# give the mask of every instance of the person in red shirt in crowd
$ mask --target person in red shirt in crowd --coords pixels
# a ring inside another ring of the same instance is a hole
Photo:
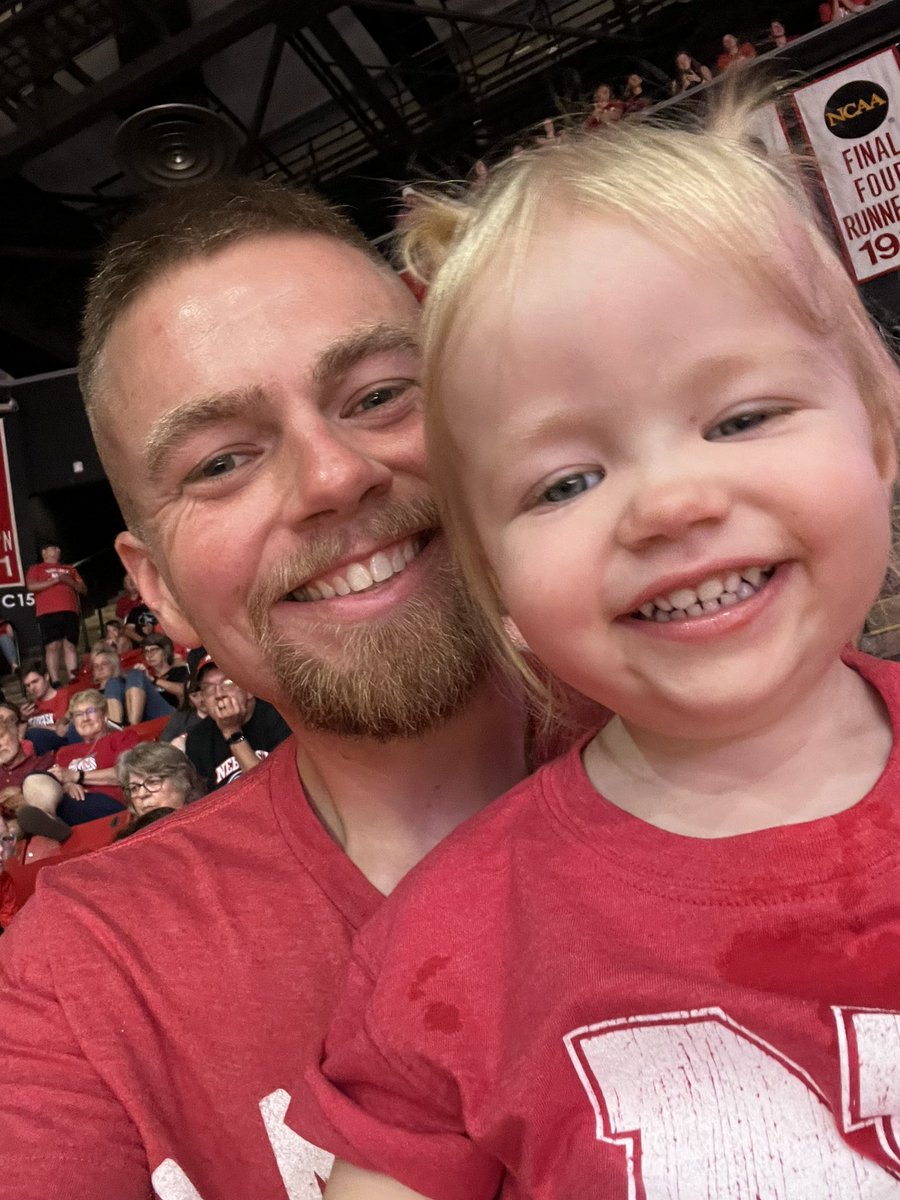
[[[132,729],[121,730],[108,725],[106,701],[100,691],[87,689],[73,696],[71,707],[72,723],[80,739],[79,743],[63,746],[56,753],[54,763],[41,774],[32,771],[22,785],[24,803],[17,816],[24,832],[51,837],[63,842],[70,834],[72,826],[118,812],[127,806],[116,771],[116,764],[121,754],[140,743],[139,735]]]
[[[23,802],[22,789],[24,779],[34,771],[46,771],[52,766],[55,756],[53,750],[37,753],[32,742],[28,739],[21,740],[19,731],[22,716],[17,706],[3,699],[0,703],[0,815],[10,822],[14,821]],[[19,832],[17,824],[14,829]]]
[[[716,66],[720,74],[732,66],[744,64],[756,57],[756,51],[752,44],[746,41],[739,43],[734,34],[725,34],[722,39],[723,53],[718,56]]]
[[[38,661],[33,661],[25,664],[22,675],[22,683],[29,699],[20,708],[29,728],[50,728],[60,735],[64,735],[68,725],[67,713],[69,704],[69,696],[66,690],[54,688],[49,673],[44,664]]]
[[[123,578],[123,590],[116,600],[115,609],[115,617],[124,624],[131,610],[141,603],[141,598],[133,579],[130,574],[126,573]]]
[[[26,574],[26,586],[35,597],[35,611],[41,634],[46,663],[54,686],[59,686],[61,654],[70,678],[74,678],[78,668],[77,646],[80,633],[80,605],[78,597],[86,593],[87,589],[76,567],[60,563],[61,548],[53,542],[46,542],[40,548],[42,562],[29,568]]]
[[[863,11],[868,7],[870,0],[824,0],[819,6],[819,18],[821,24],[827,24]]]
[[[606,83],[601,83],[596,88],[593,94],[593,108],[585,122],[584,128],[592,130],[604,128],[619,121],[625,113],[625,103],[613,97],[611,86]]]

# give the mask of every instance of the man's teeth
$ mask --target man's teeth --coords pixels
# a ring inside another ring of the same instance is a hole
[[[762,589],[771,577],[775,568],[752,566],[708,579],[693,588],[679,588],[665,596],[661,595],[641,606],[638,613],[632,614],[659,623],[683,620],[704,615],[738,603]]]
[[[418,554],[425,544],[420,536],[397,544],[388,551],[378,551],[367,559],[352,563],[342,568],[341,572],[317,579],[291,593],[291,598],[300,601],[313,601],[364,592],[400,573]]]

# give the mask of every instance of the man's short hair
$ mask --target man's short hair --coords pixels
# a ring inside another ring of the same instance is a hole
[[[167,271],[198,257],[207,257],[232,244],[254,237],[284,234],[315,234],[331,237],[359,249],[373,261],[386,267],[385,262],[360,231],[330,203],[310,191],[289,188],[271,181],[228,178],[166,192],[127,220],[113,236],[89,285],[82,325],[82,339],[79,357],[79,384],[94,433],[102,452],[102,419],[99,381],[105,344],[116,321],[141,293]]]
[[[35,673],[42,677],[49,677],[49,673],[44,662],[38,659],[34,659],[26,662],[22,667],[21,677],[23,680],[30,674]]]

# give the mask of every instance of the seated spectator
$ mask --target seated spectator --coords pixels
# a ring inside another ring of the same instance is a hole
[[[123,661],[130,655],[135,655],[135,662],[140,658],[140,650],[134,647],[124,631],[124,622],[116,617],[105,622],[103,639],[110,648],[115,650]]]
[[[646,92],[642,76],[637,73],[631,73],[627,78],[623,94],[623,100],[625,107],[625,114],[627,115],[644,110],[652,105],[654,101]]]
[[[625,106],[623,102],[613,97],[611,86],[603,82],[595,90],[593,96],[594,101],[592,110],[585,123],[585,129],[596,129],[605,128],[621,119],[625,112]]]
[[[675,56],[676,76],[672,83],[672,94],[680,94],[702,84],[711,82],[713,77],[710,69],[695,59],[687,51],[682,51]]]
[[[765,44],[766,51],[774,50],[785,46],[794,39],[786,34],[785,27],[781,21],[773,19],[769,24]]]
[[[154,684],[144,666],[131,668],[126,672],[117,653],[102,642],[93,645],[91,652],[91,663],[94,686],[102,692],[106,701],[109,719],[117,725],[129,723],[129,711],[140,712],[138,721],[154,719],[171,714],[171,707]],[[144,705],[139,704],[135,693],[139,693]]]
[[[208,715],[203,694],[199,687],[191,687],[190,682],[186,687],[184,697],[176,712],[174,712],[158,737],[161,742],[170,744],[185,752],[187,735],[193,729]]]
[[[732,66],[743,64],[756,57],[756,49],[748,42],[739,43],[734,34],[725,34],[722,39],[723,51],[717,59],[717,69],[720,74]]]
[[[37,754],[30,739],[21,740],[19,730],[21,715],[16,705],[6,700],[0,702],[0,816],[9,823],[14,832],[18,833],[19,826],[13,823],[23,802],[22,787],[25,778],[34,771],[47,771],[54,762],[54,750]]]
[[[143,663],[137,664],[126,676],[125,698],[127,722],[132,725],[164,715],[169,715],[169,709],[178,707],[183,698],[189,675],[186,665],[174,665],[174,644],[165,634],[148,634],[143,643]],[[138,674],[144,677],[138,681]]]
[[[0,620],[0,648],[12,674],[19,675],[20,663],[15,629],[9,621]]]
[[[869,0],[825,0],[819,7],[819,19],[823,25],[863,11],[869,5]]]
[[[126,573],[123,579],[123,592],[116,598],[115,611],[115,617],[124,623],[132,610],[137,606],[142,603],[142,599],[131,575]]]
[[[42,662],[35,660],[25,664],[22,675],[22,683],[28,699],[20,709],[29,729],[42,728],[50,728],[61,736],[65,735],[69,723],[67,715],[69,696],[67,689],[53,687],[49,673]]]
[[[254,767],[289,736],[289,729],[275,709],[265,701],[255,698],[226,676],[207,654],[198,664],[192,688],[202,695],[209,715],[187,735],[186,752],[209,791],[222,787]]]
[[[142,647],[144,639],[150,634],[160,632],[158,619],[152,610],[140,599],[129,611],[125,619],[124,633],[133,647]]]
[[[184,753],[170,744],[152,742],[138,745],[121,756],[116,767],[118,779],[133,815],[138,818],[155,809],[164,808],[170,811],[177,811],[201,796],[201,786],[196,770]]]
[[[54,764],[43,773],[33,770],[21,784],[24,801],[17,814],[19,824],[24,833],[44,835],[63,842],[70,834],[72,826],[123,810],[126,806],[115,768],[120,755],[138,744],[139,736],[133,729],[116,729],[108,721],[107,704],[102,693],[93,688],[76,693],[71,704],[72,722],[81,741],[77,744],[64,746],[57,751]]]

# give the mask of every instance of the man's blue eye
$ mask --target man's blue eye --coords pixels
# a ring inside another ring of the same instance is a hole
[[[368,411],[385,405],[393,400],[406,389],[403,387],[386,387],[376,389],[366,395],[358,404],[357,408],[362,411]]]
[[[217,456],[203,464],[200,470],[201,477],[208,478],[219,476],[228,473],[236,467],[235,456],[230,453],[226,453]]]
[[[540,503],[557,504],[573,499],[593,487],[603,479],[603,471],[586,471],[573,473],[557,480],[543,491],[539,498]]]

